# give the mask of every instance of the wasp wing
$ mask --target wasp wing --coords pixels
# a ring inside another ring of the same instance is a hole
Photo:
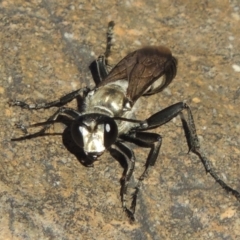
[[[171,83],[176,74],[177,70],[177,60],[172,56],[171,52],[168,48],[162,47],[145,47],[129,54],[124,58],[114,67],[103,81],[99,85],[99,86],[107,84],[122,79],[126,79],[128,82],[128,86],[126,94],[128,99],[134,104],[137,99],[143,95],[147,95],[154,94],[161,91]],[[163,80],[159,78],[163,77]],[[160,79],[160,82],[156,81]],[[157,82],[157,84],[153,84]]]

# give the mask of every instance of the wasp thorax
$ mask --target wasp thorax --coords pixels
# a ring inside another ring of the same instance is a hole
[[[91,113],[93,114],[88,114],[81,116],[72,123],[71,132],[73,139],[77,145],[83,149],[85,153],[93,158],[97,158],[99,156],[115,142],[118,134],[117,126],[114,120],[107,116],[101,114]]]
[[[118,80],[117,83],[109,84],[105,86],[95,90],[94,91],[89,93],[86,99],[86,109],[91,112],[105,113],[106,114],[110,116],[121,116],[125,111],[129,111],[132,109],[131,108],[130,104],[126,104],[127,102],[126,94],[127,82],[124,80]]]

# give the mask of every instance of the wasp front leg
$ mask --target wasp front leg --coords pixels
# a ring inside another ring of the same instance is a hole
[[[123,175],[121,179],[121,188],[120,192],[123,210],[125,211],[131,222],[132,222],[135,220],[134,216],[134,212],[130,211],[132,210],[127,207],[127,202],[126,198],[128,189],[128,185],[133,173],[135,166],[135,156],[133,151],[127,146],[123,143],[119,141],[114,144],[117,149],[118,154],[123,158],[126,165],[126,167],[124,167],[124,171]]]
[[[139,178],[139,180],[136,186],[135,185],[135,190],[132,195],[132,201],[130,209],[133,214],[135,213],[136,204],[137,200],[137,196],[141,187],[141,184],[145,177],[147,176],[148,172],[150,166],[154,166],[154,165],[159,154],[160,149],[162,141],[162,137],[159,134],[147,132],[138,132],[134,130],[128,134],[125,134],[120,137],[125,141],[133,143],[141,147],[147,148],[151,148],[149,153],[145,164],[145,169],[144,171]]]
[[[10,100],[9,103],[10,106],[18,106],[24,109],[34,110],[51,108],[52,107],[60,107],[66,104],[76,98],[79,97],[83,98],[90,90],[90,89],[86,87],[74,91],[65,95],[59,99],[51,102],[46,103],[32,104],[28,104],[22,101],[16,100]]]
[[[24,136],[17,138],[12,138],[11,141],[19,141],[33,138],[44,135],[47,130],[54,124],[59,116],[65,116],[69,118],[69,119],[73,119],[81,115],[80,114],[78,111],[77,111],[73,109],[64,107],[61,107],[50,117],[44,122],[34,124],[29,126],[25,126],[21,124],[17,124],[16,126],[22,130],[25,134],[27,134],[27,128],[41,126],[43,126],[43,128],[39,131],[35,133],[26,135]]]

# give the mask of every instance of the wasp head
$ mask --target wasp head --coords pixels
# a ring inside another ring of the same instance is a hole
[[[87,114],[81,116],[73,121],[71,128],[71,132],[73,139],[78,146],[82,148],[87,156],[94,160],[98,158],[107,149],[114,143],[115,143],[118,135],[118,130],[116,122],[112,118],[102,114],[93,113]]]

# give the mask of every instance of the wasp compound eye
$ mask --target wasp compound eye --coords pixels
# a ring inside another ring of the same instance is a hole
[[[107,122],[104,125],[104,145],[107,150],[115,141],[116,141],[118,133],[118,129],[116,124],[114,120],[110,119],[108,120],[112,120]]]
[[[71,130],[71,134],[73,139],[78,146],[82,148],[84,147],[83,136],[84,135],[86,130],[84,126],[77,121],[75,121],[72,123]]]

